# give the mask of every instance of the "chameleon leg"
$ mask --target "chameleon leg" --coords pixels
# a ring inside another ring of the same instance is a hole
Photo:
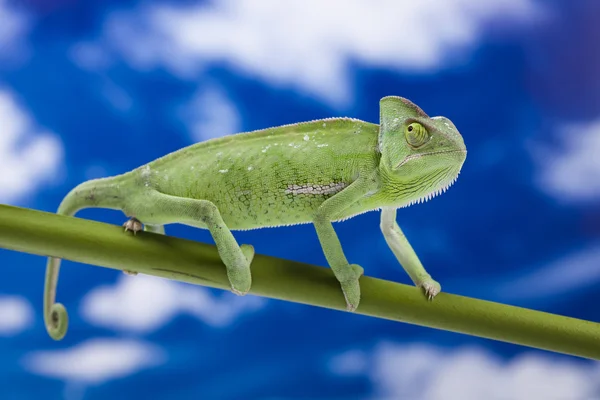
[[[231,284],[231,289],[235,294],[244,295],[250,290],[251,282],[250,264],[254,255],[254,250],[252,246],[246,245],[239,246],[233,235],[224,222],[218,209],[215,204],[207,200],[200,200],[171,196],[157,192],[153,192],[146,197],[144,201],[152,205],[152,217],[147,219],[159,219],[164,223],[191,222],[199,222],[207,227],[214,240],[221,258],[226,267],[229,280]],[[144,221],[144,209],[134,214]]]
[[[368,190],[367,183],[360,181],[356,181],[345,189],[337,194],[326,200],[319,208],[313,220],[314,225],[326,258],[340,284],[344,294],[348,311],[355,311],[359,304],[360,300],[360,293],[359,278],[363,275],[364,271],[361,266],[354,264],[349,264],[345,256],[339,240],[331,222],[336,214],[342,211],[355,201],[364,195]]]
[[[403,233],[396,221],[396,208],[382,207],[380,228],[389,247],[410,277],[416,286],[423,288],[428,299],[431,300],[441,291],[441,285],[437,282],[427,273],[415,252]]]

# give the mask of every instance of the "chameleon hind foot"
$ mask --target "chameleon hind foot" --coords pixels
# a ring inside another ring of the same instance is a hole
[[[138,232],[143,230],[143,225],[137,218],[133,217],[132,217],[123,224],[123,225],[125,232],[129,231],[133,232],[134,235]]]
[[[352,312],[356,310],[359,304],[361,295],[360,290],[359,279],[364,273],[364,269],[360,266],[356,264],[351,264],[347,274],[340,282],[341,287],[346,301],[346,310]]]
[[[441,285],[436,281],[430,278],[428,278],[428,279],[418,284],[417,286],[422,288],[428,300],[431,301],[436,295],[440,293],[441,289]]]
[[[255,253],[253,246],[244,244],[240,246],[241,251],[245,258],[247,263],[245,267],[237,268],[232,268],[227,270],[228,277],[231,285],[231,291],[235,294],[241,296],[247,294],[251,287],[251,276],[250,267]]]

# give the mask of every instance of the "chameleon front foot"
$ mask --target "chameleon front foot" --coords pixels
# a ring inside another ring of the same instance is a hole
[[[339,281],[346,301],[346,310],[350,312],[354,312],[357,308],[359,304],[361,295],[360,292],[359,278],[364,274],[364,270],[361,266],[354,264],[350,264],[348,271],[348,276],[344,279]]]
[[[129,231],[133,232],[134,235],[138,232],[143,230],[143,225],[139,220],[134,217],[133,217],[126,221],[123,225],[125,232]]]
[[[244,244],[240,246],[241,251],[246,261],[245,266],[229,268],[227,270],[228,277],[231,285],[231,291],[237,295],[242,296],[248,293],[251,287],[251,278],[250,265],[255,254],[253,246]]]
[[[423,289],[426,296],[429,301],[433,300],[433,299],[436,295],[440,293],[441,289],[441,285],[436,281],[430,278],[418,284],[418,287],[420,287]]]

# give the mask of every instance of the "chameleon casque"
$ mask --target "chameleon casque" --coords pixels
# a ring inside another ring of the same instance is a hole
[[[416,105],[404,98],[389,96],[380,99],[380,125],[350,118],[329,118],[227,136],[198,143],[176,151],[122,175],[87,181],[74,188],[63,200],[58,210],[58,214],[73,215],[80,209],[94,207],[122,210],[130,219],[124,225],[126,230],[164,233],[163,224],[181,223],[209,230],[226,267],[232,292],[245,295],[251,288],[250,266],[254,253],[252,245],[238,245],[231,231],[305,223],[313,223],[326,258],[341,286],[349,312],[359,307],[360,295],[359,279],[364,269],[347,261],[332,223],[369,211],[381,209],[381,230],[387,243],[414,283],[421,288],[430,301],[442,288],[426,271],[396,222],[396,209],[427,200],[446,190],[456,179],[466,158],[466,148],[462,137],[452,122],[444,117],[429,117]],[[47,265],[44,300],[44,317],[47,331],[53,339],[60,340],[66,333],[69,318],[63,305],[55,302],[60,259],[50,257]]]

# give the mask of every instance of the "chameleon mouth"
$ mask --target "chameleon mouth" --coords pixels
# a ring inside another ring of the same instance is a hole
[[[407,156],[395,167],[398,168],[407,163],[413,160],[421,158],[427,156],[443,154],[456,153],[466,153],[466,150],[448,150],[429,152],[427,153],[415,154]]]

